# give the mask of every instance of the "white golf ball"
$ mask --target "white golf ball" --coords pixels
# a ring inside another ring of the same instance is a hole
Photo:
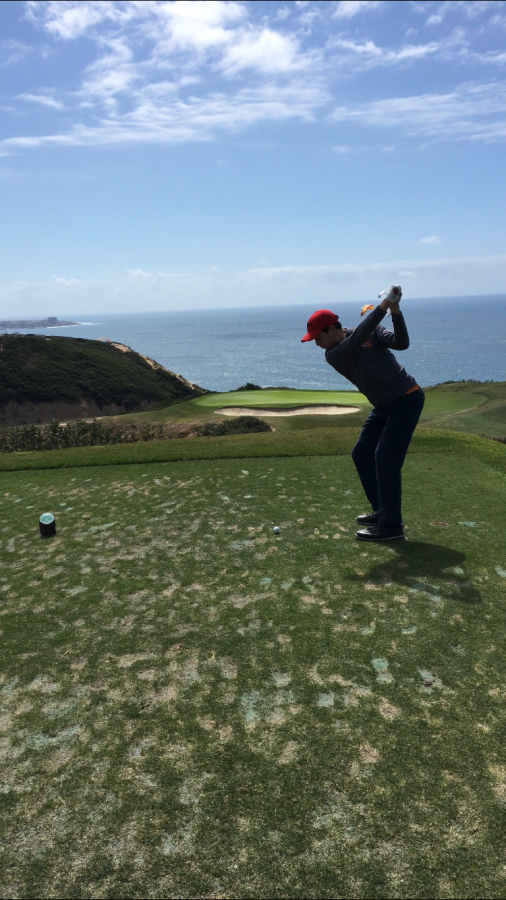
[[[279,526],[275,526],[273,529],[273,531],[275,534],[279,534],[281,529],[280,528]]]

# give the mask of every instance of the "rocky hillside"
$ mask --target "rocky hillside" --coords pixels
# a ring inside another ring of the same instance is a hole
[[[45,422],[114,414],[141,409],[149,409],[158,405],[170,405],[208,392],[124,345],[69,337],[37,335],[3,334],[0,338],[0,426]]]

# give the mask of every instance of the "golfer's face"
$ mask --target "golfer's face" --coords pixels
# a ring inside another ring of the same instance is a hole
[[[315,341],[316,345],[324,349],[329,349],[335,342],[335,337],[331,337],[330,334],[325,332],[326,331],[322,331],[316,336]]]

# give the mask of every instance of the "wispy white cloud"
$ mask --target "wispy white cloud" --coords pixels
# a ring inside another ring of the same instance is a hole
[[[504,113],[505,87],[499,82],[487,85],[464,84],[446,93],[396,97],[355,104],[339,102],[329,119],[326,105],[342,93],[343,79],[381,67],[411,69],[429,60],[455,61],[498,66],[506,64],[506,53],[503,48],[475,50],[465,29],[452,29],[438,40],[393,43],[386,47],[358,27],[371,17],[358,14],[390,9],[389,4],[364,0],[345,0],[326,4],[300,3],[270,9],[255,19],[254,6],[232,0],[57,0],[31,0],[24,6],[29,20],[55,42],[70,42],[86,37],[87,47],[95,47],[97,57],[82,70],[80,83],[64,91],[38,88],[17,97],[44,106],[55,113],[45,134],[17,134],[3,142],[3,153],[14,146],[135,144],[211,140],[224,131],[235,132],[266,122],[296,120],[312,122],[324,114],[327,122],[355,122],[374,127],[395,127],[407,134],[463,140],[504,140],[505,134]],[[433,3],[415,4],[426,16],[450,5],[469,18],[477,5],[482,13],[494,5],[477,1],[473,4],[448,2],[441,7]],[[311,38],[313,18],[324,19],[326,38]],[[59,124],[57,113],[65,109],[65,126]],[[337,147],[348,146],[339,134]]]
[[[500,28],[506,28],[506,14],[502,13],[497,13],[488,20],[487,25],[488,29],[493,29],[494,31]]]
[[[289,16],[291,11],[288,6],[283,6],[285,7],[278,8],[276,12],[276,17],[275,15],[276,20],[281,21],[286,20]]]
[[[46,107],[59,110],[63,108],[63,104],[61,100],[57,100],[53,97],[41,94],[36,94],[25,93],[18,95],[19,98],[30,102],[34,102]]]
[[[229,0],[176,0],[170,3],[132,0],[128,2],[53,0],[46,2],[28,2],[27,16],[40,28],[62,41],[70,41],[86,35],[95,41],[98,56],[84,71],[81,87],[65,95],[65,107],[73,106],[75,113],[74,125],[64,132],[56,127],[54,132],[35,137],[21,136],[11,139],[10,146],[134,143],[208,140],[220,130],[244,129],[259,122],[294,118],[311,119],[316,111],[328,98],[316,69],[320,51],[302,51],[297,34],[249,21],[247,5]],[[234,79],[240,79],[243,73],[254,80],[249,87],[231,85]],[[215,74],[213,90],[208,87],[209,70]],[[299,79],[303,72],[309,74],[304,83]]]
[[[242,4],[234,2],[214,2],[214,0],[175,0],[175,2],[162,4],[158,7],[151,4],[151,15],[144,27],[144,33],[149,34],[153,37],[162,39],[161,47],[162,51],[191,51],[200,53],[227,46],[233,41],[235,29],[246,17],[246,9]],[[155,30],[161,28],[162,32],[157,34]]]
[[[82,87],[79,93],[85,99],[97,98],[110,99],[116,95],[130,89],[138,78],[138,69],[132,62],[133,54],[125,39],[120,37],[100,41],[100,46],[106,51],[95,62],[87,67]]]
[[[77,278],[70,278],[68,279],[55,275],[54,274],[53,279],[56,284],[63,285],[66,287],[72,287],[81,286],[85,283]]]
[[[428,26],[440,24],[443,20],[447,12],[449,11],[447,3],[443,2],[438,7],[429,17],[426,22],[427,27]]]
[[[90,313],[137,311],[141,303],[144,310],[156,310],[306,303],[309,295],[316,306],[331,306],[337,302],[374,300],[380,290],[392,282],[402,284],[407,304],[410,297],[422,297],[503,292],[506,275],[506,254],[494,256],[455,257],[442,259],[398,260],[383,262],[253,268],[242,272],[229,272],[212,267],[200,272],[153,273],[140,269],[131,269],[129,274],[84,279],[55,276],[49,281],[16,281],[0,285],[0,315],[11,315],[14,308],[18,315],[30,315],[41,309],[66,309],[69,315],[85,309]]]
[[[484,84],[468,83],[447,94],[429,94],[391,98],[358,105],[354,107],[340,107],[331,114],[332,121],[351,121],[369,126],[383,128],[400,127],[405,133],[422,135],[443,140],[468,140],[489,142],[506,139],[506,119],[504,115],[506,104],[506,82],[491,82]]]
[[[380,0],[340,0],[335,4],[335,8],[331,16],[338,19],[343,18],[343,19],[355,17],[358,14],[368,10],[378,8],[384,4]]]
[[[261,121],[281,121],[295,118],[308,121],[312,119],[315,109],[327,102],[329,98],[325,91],[317,85],[294,81],[284,88],[273,84],[267,84],[258,88],[245,88],[232,95],[218,93],[202,98],[191,98],[187,101],[168,97],[162,102],[155,102],[149,90],[137,92],[134,109],[129,113],[104,116],[97,125],[75,125],[69,132],[5,139],[3,147],[32,147],[45,145],[78,146],[132,144],[139,143],[174,143],[188,141],[210,140],[220,131],[236,131],[250,127]]]
[[[372,273],[398,275],[402,272],[406,275],[408,271],[412,274],[428,272],[444,271],[460,266],[480,266],[493,269],[506,266],[506,254],[502,255],[448,258],[438,259],[404,260],[356,264],[354,263],[319,265],[254,268],[244,271],[243,277],[261,281],[279,281],[310,277],[336,278],[346,280],[360,278]]]
[[[72,40],[86,33],[92,28],[105,20],[117,23],[125,23],[139,14],[139,5],[138,1],[117,3],[106,0],[84,0],[80,3],[73,0],[50,0],[46,2],[38,0],[30,0],[25,5],[27,18],[50,34],[63,40]],[[150,6],[149,0],[145,5]]]
[[[421,244],[432,245],[436,245],[441,243],[441,240],[439,236],[435,235],[433,235],[426,237],[422,238],[417,242]]]
[[[431,41],[427,43],[405,44],[398,47],[386,47],[377,45],[371,38],[363,39],[338,35],[330,38],[327,45],[329,50],[337,51],[333,61],[344,70],[365,71],[379,67],[391,67],[421,62],[429,58],[452,58],[465,52],[466,40],[463,30],[454,29],[449,35],[438,41]]]
[[[503,5],[502,0],[445,0],[439,4],[432,2],[424,5],[426,11],[432,10],[426,22],[427,27],[441,24],[447,15],[453,12],[462,12],[466,18],[473,19],[482,14],[490,10]]]
[[[414,296],[443,296],[450,292],[454,295],[463,294],[501,293],[506,275],[506,254],[494,256],[459,257],[438,259],[404,260],[359,264],[349,263],[337,265],[295,266],[250,269],[242,274],[241,283],[256,292],[256,296],[297,297],[307,297],[309,290],[322,301],[326,295],[335,297],[336,290],[343,291],[342,300],[365,296],[368,292],[374,297],[384,285],[402,278],[406,279],[405,292]]]
[[[287,36],[266,28],[255,34],[245,33],[234,45],[229,45],[224,54],[221,64],[222,70],[229,75],[234,75],[238,72],[245,69],[251,69],[268,74],[287,72],[291,73],[307,66],[310,61],[299,53],[296,40],[291,36]]]
[[[480,63],[485,65],[489,64],[501,66],[506,64],[506,51],[487,51],[489,52],[475,53],[468,53],[470,60],[475,60]]]
[[[26,58],[26,56],[33,52],[33,48],[26,44],[17,40],[11,39],[0,44],[0,51],[3,51],[5,55],[2,59],[1,64],[4,67],[14,64]]]
[[[126,274],[130,277],[137,277],[152,278],[153,276],[152,272],[142,270],[142,269],[137,268],[135,269],[128,269]]]

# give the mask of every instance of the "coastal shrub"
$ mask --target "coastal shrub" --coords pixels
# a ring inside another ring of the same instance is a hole
[[[253,383],[249,382],[235,390],[239,391],[260,390],[262,390],[262,387]]]
[[[263,421],[253,416],[240,416],[229,421],[225,421],[218,423],[207,423],[200,426],[194,433],[199,437],[220,436],[264,432],[272,431],[270,425]]]
[[[188,436],[188,431],[175,432],[163,424],[149,423],[139,426],[132,423],[103,423],[96,420],[78,420],[64,424],[54,421],[45,426],[29,425],[13,428],[0,436],[0,453],[54,450],[77,447],[100,446],[118,444],[128,444],[158,440],[164,440]],[[196,436],[217,436],[243,434],[270,431],[270,425],[252,416],[242,416],[233,420],[221,423],[212,423],[200,426],[191,433]]]
[[[146,425],[139,427],[133,424],[116,427],[103,424],[95,420],[90,421],[79,420],[63,424],[55,420],[46,426],[28,425],[11,429],[0,437],[0,452],[50,450],[66,448],[131,443],[163,438],[163,427],[159,425]]]
[[[491,437],[485,434],[481,433],[480,434],[481,437],[485,437],[497,442],[504,444],[506,444],[506,439],[505,437],[493,436]]]
[[[454,380],[450,379],[442,382],[437,383],[432,387],[437,387],[442,385],[453,384],[490,384],[499,383],[492,379],[483,380],[471,379],[466,379]]]

